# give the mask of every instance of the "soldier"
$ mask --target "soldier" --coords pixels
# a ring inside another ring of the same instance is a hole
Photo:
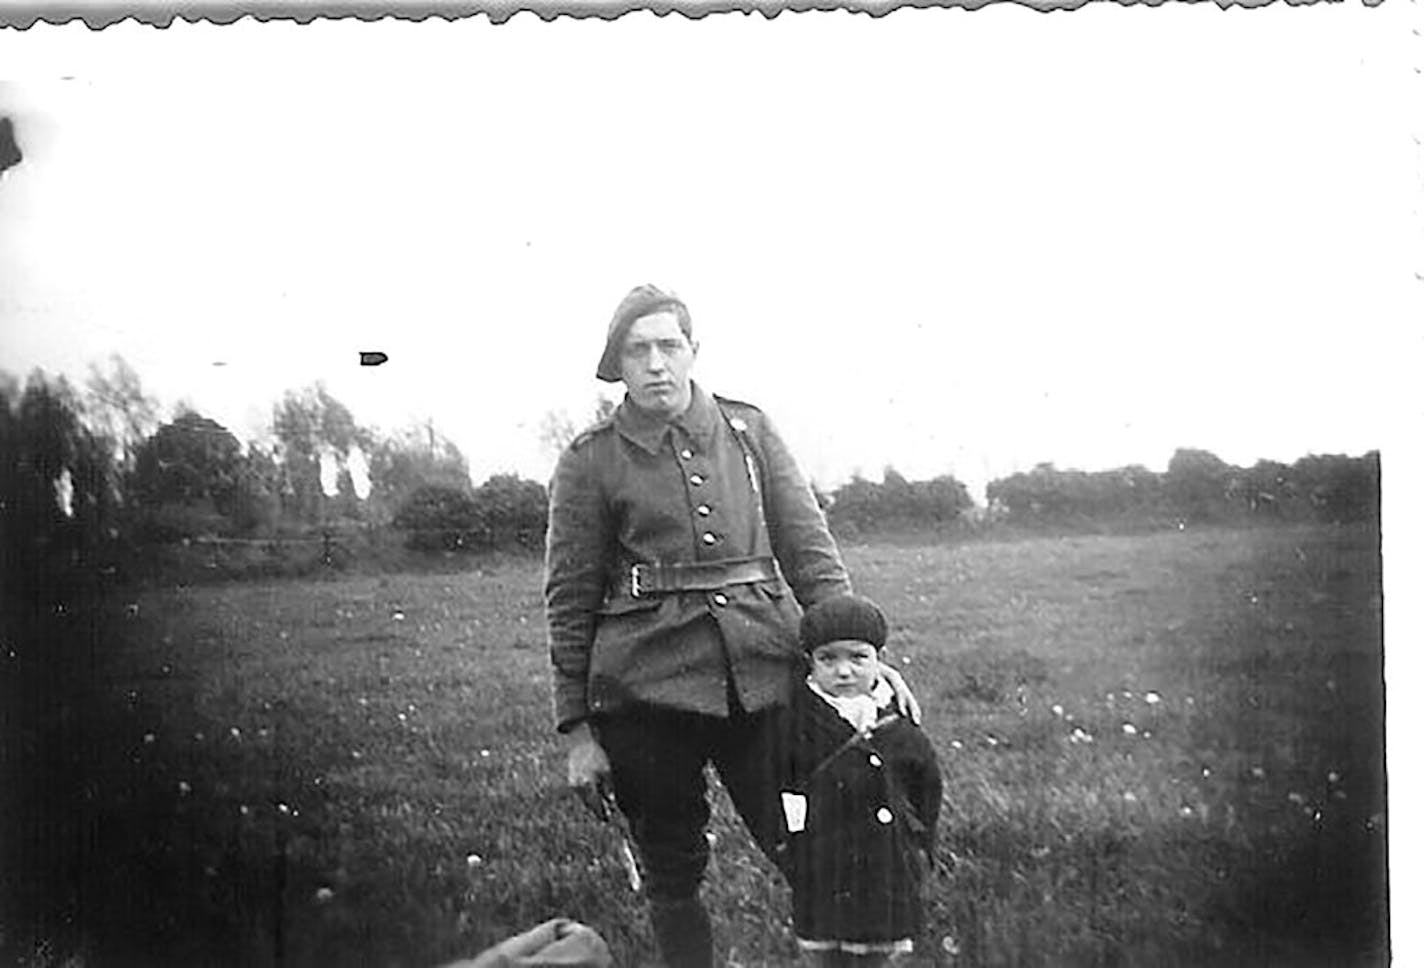
[[[780,804],[767,720],[785,702],[803,660],[798,639],[800,608],[851,591],[847,572],[812,491],[765,414],[749,404],[712,396],[690,378],[697,352],[689,312],[681,300],[652,286],[639,286],[624,298],[611,319],[597,377],[626,385],[625,398],[613,414],[574,439],[559,459],[551,485],[545,584],[557,730],[566,738],[569,783],[587,794],[611,791],[626,818],[642,859],[654,933],[664,960],[672,968],[712,965],[711,925],[698,895],[708,858],[705,765],[712,762],[744,822],[763,850],[770,850],[778,831]],[[901,707],[917,720],[918,709],[895,670],[887,671]]]

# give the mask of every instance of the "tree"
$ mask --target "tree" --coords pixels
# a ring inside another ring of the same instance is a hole
[[[499,548],[536,548],[542,543],[547,523],[548,497],[544,486],[511,473],[493,476],[475,490],[446,484],[428,484],[417,487],[396,513],[393,523],[408,532],[407,546],[422,550],[472,551]]]
[[[1165,479],[1166,494],[1173,510],[1184,519],[1197,521],[1218,519],[1223,516],[1227,505],[1227,492],[1233,469],[1214,454],[1201,449],[1181,448],[1175,452],[1169,462]]]
[[[1339,455],[1306,455],[1293,465],[1290,472],[1300,491],[1310,500],[1313,516],[1333,522],[1377,520],[1379,513],[1379,453],[1373,450],[1360,459]]]
[[[481,543],[488,547],[513,547],[534,548],[542,543],[547,525],[548,497],[545,487],[539,483],[521,478],[513,474],[500,474],[491,477],[475,491],[474,497],[482,525]]]
[[[828,516],[832,525],[859,531],[900,530],[950,525],[957,521],[965,509],[972,507],[973,501],[964,485],[947,474],[925,481],[909,481],[891,466],[884,469],[882,483],[874,484],[857,475],[832,494]]]
[[[377,514],[393,514],[408,503],[419,488],[428,485],[437,485],[468,493],[472,487],[466,459],[458,447],[428,423],[421,426],[410,426],[390,434],[373,437],[366,451],[371,489],[368,501]]]
[[[299,390],[288,390],[273,410],[272,430],[279,443],[276,459],[282,472],[279,490],[286,516],[308,524],[322,520],[326,506],[321,479],[322,455],[334,455],[341,463],[355,446],[369,452],[374,436],[370,431],[358,426],[348,408],[329,393],[321,381]],[[338,494],[348,510],[354,509],[357,501],[348,474],[338,478]]]
[[[462,488],[445,484],[424,484],[416,487],[406,498],[393,517],[393,525],[407,532],[407,547],[423,551],[444,550],[448,551],[469,550],[475,545],[473,537],[482,524],[480,514],[468,486]]]
[[[121,355],[114,354],[109,357],[107,372],[91,362],[83,405],[86,422],[95,433],[111,443],[116,464],[121,474],[131,472],[136,451],[141,442],[153,433],[160,423],[158,401],[144,393],[139,376]]]
[[[539,440],[542,446],[551,453],[560,454],[583,429],[565,410],[552,410],[545,413],[541,421],[539,431]],[[590,426],[611,416],[618,405],[615,401],[600,394],[596,401],[586,426]]]
[[[236,437],[216,421],[192,411],[184,411],[140,444],[136,451],[131,489],[132,498],[147,512],[145,530],[148,536],[165,540],[208,532],[231,530],[238,511],[244,464],[242,448]]]
[[[17,382],[8,378],[0,388],[0,545],[6,557],[2,566],[8,581],[39,586],[94,563],[108,540],[113,523],[115,489],[112,464],[104,444],[80,421],[80,405],[71,387],[62,377],[51,381],[42,371],[32,373],[16,400]]]

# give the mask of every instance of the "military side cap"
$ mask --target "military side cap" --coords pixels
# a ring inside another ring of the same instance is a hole
[[[680,310],[685,315],[687,307],[679,298],[650,284],[634,287],[622,300],[616,310],[609,325],[604,350],[597,369],[597,379],[607,382],[618,382],[621,378],[621,365],[620,358],[622,343],[628,329],[634,321],[644,316],[663,310]]]
[[[867,598],[852,593],[818,601],[807,609],[803,616],[800,628],[800,638],[803,649],[809,653],[821,645],[840,640],[853,640],[868,643],[878,650],[884,647],[888,634],[887,620],[878,606]]]

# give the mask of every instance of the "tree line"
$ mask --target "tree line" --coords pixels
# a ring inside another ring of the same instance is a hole
[[[105,367],[93,366],[82,387],[36,370],[23,382],[0,371],[0,563],[7,581],[44,583],[55,576],[110,566],[122,553],[193,540],[279,539],[391,527],[422,487],[471,490],[468,463],[458,447],[429,423],[382,431],[359,424],[346,406],[319,384],[287,391],[273,406],[265,438],[247,443],[195,407],[180,402],[165,421],[160,403],[145,392],[137,375],[122,358],[112,357]]]
[[[1376,450],[1359,457],[1340,455],[1307,455],[1290,464],[1263,459],[1248,467],[1233,466],[1206,450],[1185,448],[1176,450],[1163,474],[1138,465],[1097,472],[1061,470],[1048,463],[992,482],[986,489],[990,512],[1025,525],[1071,526],[1077,524],[1110,524],[1144,526],[1322,521],[1334,523],[1378,521],[1380,510],[1380,464]]]
[[[363,425],[319,383],[288,391],[273,405],[266,438],[246,443],[197,408],[179,404],[166,421],[129,364],[114,356],[104,368],[93,366],[82,388],[36,371],[23,383],[0,372],[0,527],[8,576],[35,579],[68,571],[102,568],[116,549],[140,549],[177,542],[340,533],[355,528],[397,533],[410,549],[452,553],[540,546],[548,511],[544,485],[505,473],[473,486],[464,454],[429,423],[383,432]],[[1212,523],[1378,520],[1380,459],[1374,451],[1361,457],[1309,455],[1289,465],[1264,460],[1246,468],[1232,466],[1205,450],[1180,449],[1162,474],[1137,465],[1104,471],[1061,470],[1048,463],[988,483],[986,507],[976,506],[964,484],[949,474],[913,482],[889,466],[878,483],[857,475],[831,492],[815,492],[834,530],[844,537],[965,533],[987,529],[1143,528]],[[539,431],[542,443],[557,451],[580,427],[563,413],[547,415]],[[614,404],[603,398],[591,417],[606,416]]]

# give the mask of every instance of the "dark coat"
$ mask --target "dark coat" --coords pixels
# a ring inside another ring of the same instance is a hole
[[[727,669],[742,706],[752,712],[784,701],[792,673],[802,660],[797,638],[800,606],[849,591],[848,575],[811,489],[766,416],[753,405],[711,397],[694,383],[689,411],[670,424],[655,420],[626,401],[609,417],[575,439],[560,458],[551,483],[545,591],[557,726],[563,731],[594,713],[610,712],[633,701],[715,715],[727,714]],[[773,555],[780,570],[776,580],[730,586],[717,591],[678,592],[635,598],[629,594],[629,570],[636,563],[696,562]]]
[[[883,942],[917,937],[921,926],[921,891],[933,854],[934,834],[940,811],[942,782],[934,749],[923,732],[908,720],[882,709],[880,723],[869,735],[859,734],[830,706],[803,684],[794,691],[790,707],[779,714],[784,758],[783,790],[803,794],[807,799],[804,831],[789,833],[782,817],[782,839],[772,853],[792,886],[796,935],[802,939]]]

